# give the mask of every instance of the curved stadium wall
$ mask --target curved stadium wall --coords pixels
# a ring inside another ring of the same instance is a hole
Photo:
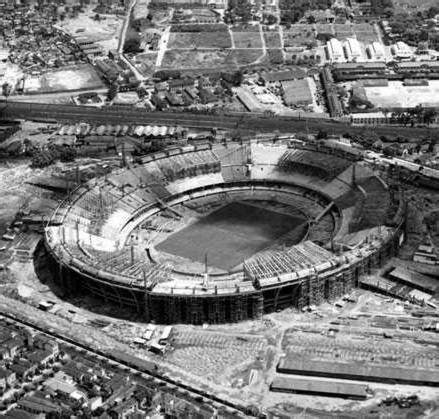
[[[134,309],[143,315],[145,320],[166,323],[225,323],[260,317],[264,313],[288,307],[301,308],[337,298],[355,287],[360,276],[368,273],[397,252],[403,235],[404,203],[399,193],[388,186],[363,162],[360,155],[350,149],[313,145],[306,146],[277,141],[271,142],[230,143],[181,148],[146,156],[130,167],[120,169],[77,188],[55,211],[45,233],[45,245],[53,261],[54,277],[67,292],[78,290],[98,296],[104,300]],[[284,210],[302,214],[305,220],[299,229],[288,231],[272,246],[257,252],[232,269],[214,269],[205,275],[201,264],[164,254],[158,248],[159,243],[174,233],[166,229],[168,215],[173,213],[178,224],[194,213],[189,204],[201,205],[197,210],[217,204],[218,196],[231,202],[245,199],[265,199],[282,206]],[[139,233],[148,235],[146,241],[138,242]],[[147,230],[155,223],[153,233]]]

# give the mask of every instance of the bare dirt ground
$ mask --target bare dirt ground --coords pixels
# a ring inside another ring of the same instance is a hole
[[[57,71],[47,72],[39,76],[34,76],[26,78],[24,86],[25,93],[48,93],[68,91],[73,91],[85,89],[101,89],[105,87],[105,85],[102,81],[94,68],[88,63],[65,68]]]
[[[67,18],[58,25],[73,36],[84,36],[99,44],[107,50],[115,49],[117,48],[119,35],[123,24],[123,16],[107,15],[101,16],[99,20],[94,19],[95,14],[92,10],[94,6],[90,6],[85,12],[80,14],[75,18]]]

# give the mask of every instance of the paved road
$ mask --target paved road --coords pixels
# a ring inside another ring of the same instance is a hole
[[[297,117],[266,117],[249,113],[240,115],[212,115],[188,113],[158,112],[147,112],[143,109],[120,106],[101,108],[82,106],[17,102],[0,102],[0,119],[40,119],[68,123],[87,122],[99,124],[124,124],[180,126],[194,128],[216,128],[230,130],[239,130],[244,133],[256,132],[260,133],[277,131],[285,133],[298,132],[306,132],[307,127],[311,133],[322,129],[330,134],[362,133],[374,132],[379,135],[398,135],[411,138],[439,138],[439,130],[431,128],[410,128],[390,126],[368,127],[354,127],[349,124],[315,118],[305,119]]]

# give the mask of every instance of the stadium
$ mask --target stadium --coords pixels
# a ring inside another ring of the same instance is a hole
[[[110,173],[81,185],[62,202],[52,216],[45,230],[45,246],[49,253],[56,280],[63,289],[72,292],[78,290],[98,296],[105,301],[134,309],[148,322],[201,324],[234,322],[258,318],[263,314],[289,307],[303,308],[341,297],[358,284],[359,277],[378,267],[396,253],[403,240],[404,201],[399,190],[376,175],[359,152],[349,147],[323,144],[305,144],[294,140],[278,139],[269,141],[231,142],[174,148],[145,156]]]

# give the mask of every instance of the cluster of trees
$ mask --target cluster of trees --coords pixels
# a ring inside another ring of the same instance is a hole
[[[123,49],[124,53],[136,53],[141,52],[140,46],[141,42],[141,38],[138,32],[130,27],[127,32]]]
[[[286,60],[286,63],[289,64],[309,66],[313,66],[321,63],[321,57],[319,54],[315,54],[311,51],[310,50],[309,54],[292,54],[291,56],[291,60]]]
[[[424,42],[428,40],[430,34],[435,33],[435,26],[434,22],[426,22],[426,19],[430,19],[439,14],[439,7],[432,7],[427,10],[411,14],[404,12],[396,14],[389,18],[389,25],[391,26],[392,32],[399,35],[403,40],[412,45],[416,45],[420,42]]]
[[[281,24],[292,24],[296,23],[305,16],[305,13],[309,10],[325,10],[331,7],[333,3],[333,0],[279,0],[279,6],[281,13]],[[308,23],[313,23],[312,21]]]
[[[416,124],[422,124],[429,125],[433,123],[437,115],[436,109],[431,108],[425,108],[418,104],[415,108],[410,109],[406,111],[394,112],[391,113],[389,118],[391,122],[402,124],[405,126],[409,125],[413,126]],[[389,112],[384,111],[385,115],[387,116]]]
[[[239,22],[247,22],[251,21],[253,17],[252,10],[252,4],[247,0],[229,0],[228,7],[224,14],[224,19],[225,23],[229,24],[233,24]]]
[[[393,7],[392,0],[370,0],[371,6],[371,12],[376,15],[381,15],[383,14],[388,15],[392,13],[393,11]]]
[[[119,88],[117,81],[116,81],[111,84],[107,93],[107,100],[111,102],[117,95]]]
[[[349,102],[349,106],[352,111],[360,110],[371,109],[374,107],[372,103],[367,99],[359,96],[353,95],[352,96]]]
[[[262,23],[266,25],[273,25],[277,23],[277,18],[275,15],[271,14],[264,14],[263,17]]]
[[[71,162],[75,160],[77,155],[77,152],[75,148],[70,146],[65,146],[49,145],[47,149],[34,150],[32,154],[31,167],[36,168],[43,168],[49,166],[57,161],[66,162]]]

